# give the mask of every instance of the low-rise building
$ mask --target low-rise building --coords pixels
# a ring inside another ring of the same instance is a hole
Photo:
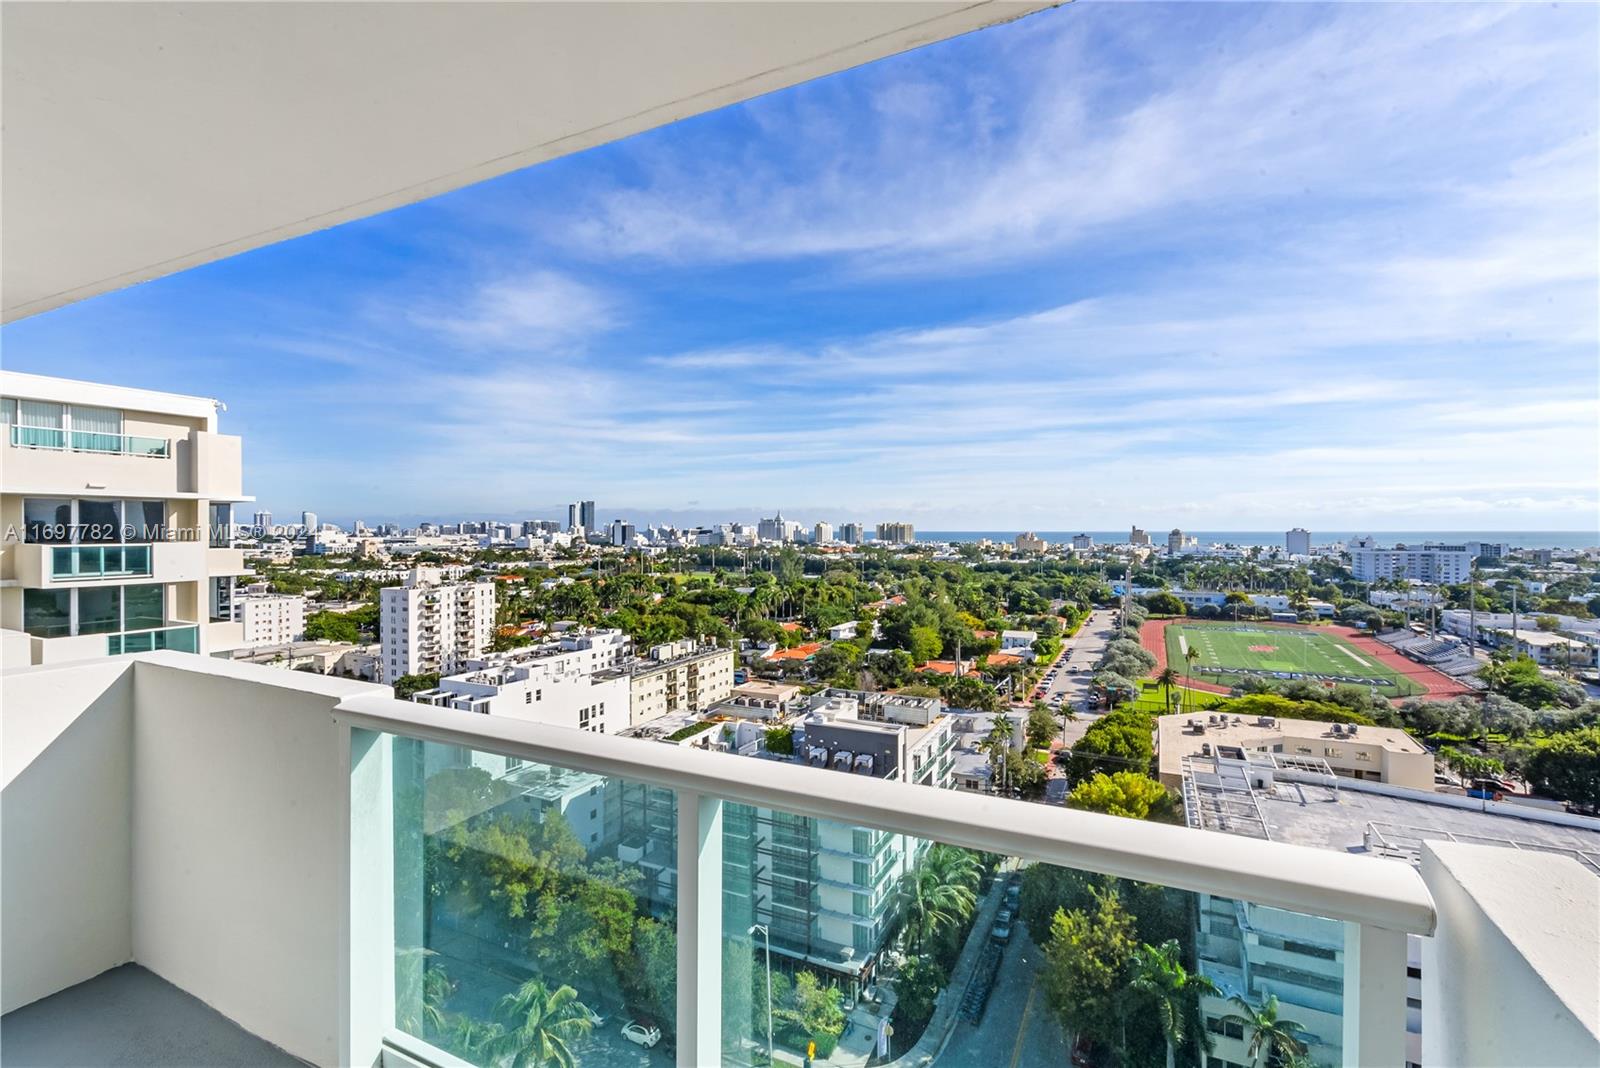
[[[241,624],[241,640],[244,647],[249,648],[272,645],[284,645],[302,640],[305,635],[305,596],[297,594],[250,593],[234,597],[233,606],[234,619]]]
[[[692,638],[654,646],[646,655],[627,666],[631,679],[630,726],[635,727],[671,713],[703,711],[732,695],[735,653],[730,649],[698,644]]]
[[[1209,713],[1157,717],[1157,754],[1160,781],[1175,789],[1181,786],[1186,761],[1225,751],[1270,754],[1288,760],[1323,761],[1337,775],[1431,791],[1434,786],[1435,765],[1432,753],[1400,728],[1263,717],[1242,717]]]

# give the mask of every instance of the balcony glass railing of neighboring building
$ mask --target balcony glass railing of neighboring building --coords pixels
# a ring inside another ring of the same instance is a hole
[[[190,653],[199,652],[198,629],[197,625],[178,625],[146,630],[125,632],[108,635],[108,655],[166,650]]]
[[[152,551],[150,545],[131,545],[127,546],[72,546],[56,547],[51,550],[51,575],[53,579],[124,577],[131,576],[148,576],[152,574]]]
[[[85,431],[69,431],[59,428],[13,425],[10,429],[10,442],[12,446],[164,458],[170,456],[170,441],[164,438]]]
[[[341,703],[334,719],[351,730],[352,848],[392,858],[370,869],[394,885],[352,886],[355,901],[393,895],[393,917],[357,912],[351,971],[395,970],[390,1044],[433,1064],[441,1049],[476,1066],[504,1063],[559,1020],[580,1064],[616,1063],[648,1044],[684,1065],[749,1064],[767,1052],[766,961],[761,933],[722,911],[724,900],[750,897],[749,870],[724,864],[724,812],[754,805],[776,824],[806,822],[861,827],[867,849],[886,839],[905,842],[916,864],[887,897],[822,908],[814,892],[766,905],[762,913],[787,961],[773,976],[772,1042],[798,1062],[813,1042],[819,1059],[843,1051],[863,1061],[880,1041],[891,1058],[942,1051],[938,1063],[962,1068],[1007,1061],[1023,1049],[1032,1063],[1162,1063],[1168,1046],[1156,990],[1182,968],[1195,985],[1173,993],[1193,1015],[1205,992],[1206,1011],[1244,1020],[1239,1042],[1196,1019],[1176,1041],[1179,1063],[1199,1063],[1198,1043],[1212,1037],[1211,1061],[1245,1063],[1255,1030],[1275,1026],[1280,1061],[1304,1044],[1330,1063],[1398,1063],[1405,1058],[1406,934],[1432,931],[1432,905],[1414,870],[1401,864],[1147,823],[880,780],[854,780],[848,793],[820,786],[828,772],[685,750],[669,766],[636,742],[362,696]],[[1339,930],[1337,1012],[1294,1017],[1287,1005],[1274,1025],[1252,990],[1229,991],[1222,972],[1208,988],[1200,949],[1211,919],[1195,895],[1219,894],[1325,918]],[[510,756],[607,777],[608,789],[643,782],[674,797],[672,839],[653,850],[553,806],[533,808],[499,786],[492,762]],[[670,910],[646,903],[640,856],[664,854],[675,861]],[[790,946],[789,929],[810,931],[808,949]],[[874,998],[891,978],[897,1005]]]

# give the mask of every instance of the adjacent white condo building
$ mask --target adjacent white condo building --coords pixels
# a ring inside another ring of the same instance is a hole
[[[1391,549],[1378,548],[1371,538],[1361,538],[1350,545],[1352,575],[1359,581],[1371,582],[1386,579],[1406,579],[1433,584],[1454,584],[1468,581],[1474,555],[1466,544],[1451,545],[1430,543],[1417,547],[1398,545]]]
[[[6,667],[163,649],[203,653],[225,652],[243,643],[231,606],[235,577],[248,574],[241,551],[231,546],[233,503],[252,499],[242,494],[241,438],[218,433],[219,402],[210,399],[11,372],[0,372],[0,410],[5,424],[0,479],[0,625]]]

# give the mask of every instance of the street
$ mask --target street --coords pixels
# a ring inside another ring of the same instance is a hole
[[[1076,712],[1083,712],[1093,667],[1103,654],[1105,646],[1114,634],[1115,611],[1111,609],[1097,609],[1091,613],[1076,636],[1064,640],[1064,651],[1056,662],[1054,678],[1045,683],[1046,699],[1054,706],[1061,697],[1067,698],[1067,706]]]
[[[1025,927],[1019,922],[1003,959],[985,1014],[976,1026],[960,1020],[942,1055],[933,1063],[954,1068],[1061,1068],[1069,1063],[1067,1041],[1058,1020],[1049,1009],[1038,975],[1044,954],[1029,940]]]

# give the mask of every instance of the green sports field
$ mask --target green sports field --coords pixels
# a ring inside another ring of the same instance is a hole
[[[1246,623],[1184,623],[1168,624],[1165,633],[1167,662],[1181,673],[1192,669],[1194,681],[1230,686],[1251,675],[1270,679],[1305,678],[1316,681],[1374,687],[1389,697],[1422,693],[1424,688],[1333,633],[1303,628],[1276,627]],[[1192,668],[1187,668],[1187,649],[1194,649],[1198,653]]]

